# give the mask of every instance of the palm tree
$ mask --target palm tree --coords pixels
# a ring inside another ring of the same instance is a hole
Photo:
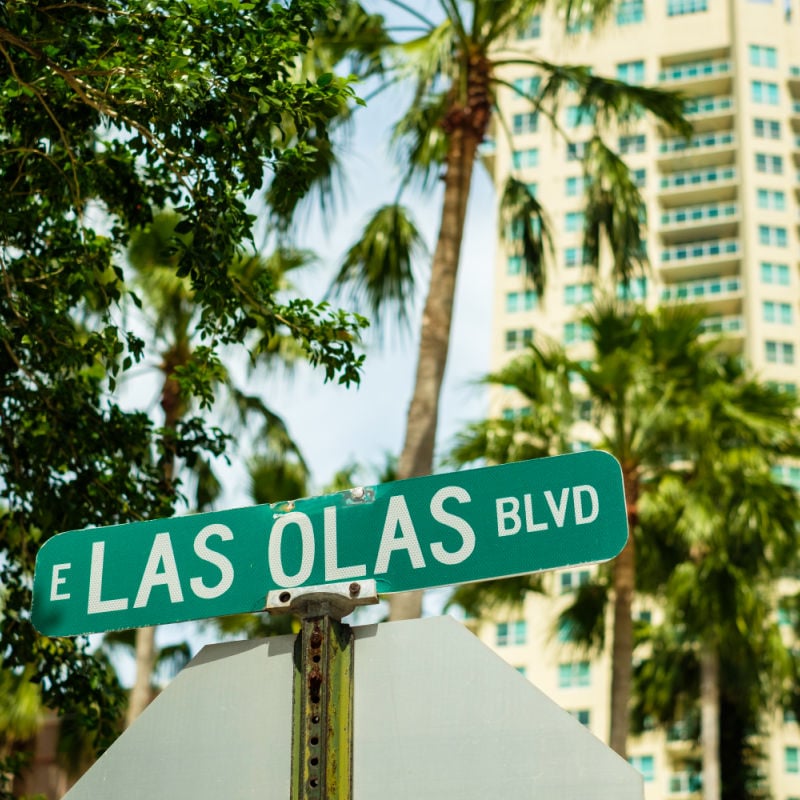
[[[688,133],[678,97],[645,87],[631,86],[592,74],[587,67],[554,64],[511,47],[514,32],[541,10],[542,0],[440,0],[436,20],[409,1],[390,0],[396,14],[405,14],[409,24],[398,26],[405,39],[397,40],[381,16],[367,13],[358,3],[341,0],[338,14],[328,19],[319,34],[319,49],[326,54],[321,63],[330,64],[338,55],[350,55],[352,68],[377,81],[379,89],[401,83],[409,88],[411,102],[394,127],[395,143],[407,170],[401,190],[416,178],[427,191],[439,177],[444,186],[439,230],[431,264],[428,293],[423,312],[414,389],[407,416],[404,443],[397,468],[400,479],[433,472],[439,401],[447,360],[456,281],[465,217],[476,160],[491,128],[507,134],[509,127],[498,115],[497,91],[517,91],[505,76],[509,68],[526,66],[543,77],[538,91],[522,94],[531,102],[531,110],[552,121],[555,130],[563,134],[554,119],[559,100],[566,90],[577,90],[581,108],[595,120],[596,134],[587,150],[587,168],[593,172],[592,189],[587,195],[587,246],[599,257],[601,239],[614,246],[614,268],[620,277],[630,276],[642,254],[638,222],[644,205],[625,165],[603,142],[601,135],[611,121],[626,123],[648,111],[684,133]],[[403,308],[413,284],[412,253],[422,241],[399,201],[380,209],[368,224],[361,240],[351,248],[335,281],[365,300],[375,315],[387,303]],[[548,238],[545,214],[530,191],[512,176],[504,195],[503,228],[518,237],[530,277],[541,294],[545,284],[543,258]],[[568,22],[607,13],[613,4],[607,0],[580,5],[571,0],[558,0]],[[393,595],[391,618],[420,616],[421,595]]]
[[[650,313],[639,307],[608,301],[585,315],[582,322],[590,330],[595,355],[589,362],[572,360],[561,345],[536,346],[486,379],[494,385],[515,387],[527,405],[510,419],[488,419],[469,428],[457,442],[452,457],[458,464],[484,458],[496,463],[558,453],[568,448],[574,424],[581,414],[591,422],[597,438],[594,445],[615,455],[622,466],[630,534],[626,547],[609,567],[610,574],[601,571],[601,581],[576,595],[580,604],[572,613],[570,624],[589,631],[597,639],[598,623],[585,620],[587,607],[598,613],[606,606],[598,600],[604,587],[613,595],[613,621],[610,746],[623,756],[626,751],[632,676],[633,632],[632,607],[636,578],[637,548],[649,544],[641,535],[638,503],[648,481],[668,466],[668,450],[674,435],[674,415],[689,402],[711,368],[714,343],[700,341],[701,312],[692,308],[666,308]]]

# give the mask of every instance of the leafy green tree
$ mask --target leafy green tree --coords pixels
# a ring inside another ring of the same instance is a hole
[[[0,556],[4,564],[5,611],[0,629],[0,661],[15,674],[32,667],[46,705],[72,717],[103,745],[113,737],[124,696],[105,665],[89,654],[85,639],[51,640],[36,634],[30,623],[30,576],[37,547],[58,531],[171,515],[181,487],[163,469],[173,458],[189,462],[222,453],[228,437],[195,414],[183,416],[174,426],[156,427],[147,414],[123,409],[115,394],[119,381],[150,353],[121,310],[130,293],[121,264],[132,231],[151,222],[154,210],[170,206],[182,217],[174,243],[174,273],[190,283],[199,312],[194,325],[200,342],[191,361],[173,371],[183,397],[195,397],[202,412],[213,403],[222,347],[268,353],[280,333],[291,337],[327,379],[357,381],[362,358],[356,350],[363,319],[299,297],[283,300],[267,274],[247,283],[231,269],[251,241],[254,220],[246,205],[269,177],[280,196],[296,198],[309,187],[314,169],[314,142],[326,142],[329,121],[352,95],[347,79],[327,74],[312,82],[293,78],[294,63],[305,51],[312,27],[329,6],[322,0],[297,0],[283,4],[235,4],[220,0],[192,4],[138,0],[69,1],[11,0],[0,5],[0,370],[0,493]],[[289,144],[284,132],[290,127],[296,136]]]
[[[422,318],[416,376],[398,468],[400,479],[433,472],[439,400],[447,359],[455,290],[466,211],[476,161],[492,125],[499,135],[511,129],[497,113],[498,91],[517,91],[505,76],[509,67],[525,66],[543,77],[538,91],[521,95],[529,100],[531,110],[550,120],[560,134],[554,115],[565,90],[578,91],[580,107],[595,120],[596,133],[587,149],[586,167],[594,178],[587,196],[587,246],[597,257],[602,237],[608,240],[615,252],[614,268],[622,278],[631,275],[642,255],[638,222],[643,203],[625,165],[603,142],[602,135],[611,122],[624,124],[648,112],[686,133],[678,97],[594,75],[588,67],[550,63],[512,45],[514,33],[543,8],[540,0],[442,0],[431,18],[426,4],[392,1],[394,15],[402,19],[394,30],[381,15],[368,13],[359,3],[343,1],[316,38],[322,64],[350,55],[352,68],[377,82],[379,90],[398,84],[407,87],[409,102],[394,126],[394,141],[405,172],[402,189],[414,182],[428,193],[439,178],[444,182],[441,216]],[[363,300],[376,320],[387,306],[403,313],[414,285],[413,259],[422,239],[399,201],[376,210],[359,241],[350,248],[336,281]],[[541,294],[545,281],[544,256],[548,239],[545,214],[529,190],[512,176],[504,193],[502,228],[517,235],[530,277]],[[561,0],[567,23],[607,12],[613,5],[605,0],[580,5],[569,0]],[[400,618],[420,615],[421,594],[392,597],[392,617]]]

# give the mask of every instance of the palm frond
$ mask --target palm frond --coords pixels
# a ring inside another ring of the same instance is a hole
[[[447,608],[460,607],[469,615],[480,618],[500,610],[520,610],[528,592],[544,593],[540,575],[533,574],[459,585],[454,590],[446,605]]]
[[[399,163],[407,166],[404,184],[418,177],[422,190],[429,189],[433,180],[438,180],[447,152],[447,137],[441,123],[447,110],[447,98],[443,92],[429,97],[422,98],[410,105],[407,111],[394,125],[391,142]]]
[[[425,254],[427,250],[422,236],[406,208],[397,203],[380,207],[367,223],[360,240],[350,248],[331,288],[332,293],[341,294],[346,292],[356,307],[371,315],[376,324],[382,322],[386,307],[392,309],[401,323],[407,323],[414,296],[416,281],[415,260]]]

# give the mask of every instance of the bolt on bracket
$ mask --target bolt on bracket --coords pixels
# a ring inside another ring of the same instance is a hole
[[[267,593],[265,610],[272,614],[293,613],[301,617],[326,616],[339,620],[351,613],[358,606],[377,604],[379,602],[375,579],[367,579],[340,583],[272,590]]]

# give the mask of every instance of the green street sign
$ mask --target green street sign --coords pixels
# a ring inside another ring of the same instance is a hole
[[[37,630],[49,636],[75,635],[263,610],[269,590],[374,579],[380,593],[392,593],[529,573],[611,559],[621,551],[627,540],[627,521],[620,465],[612,456],[599,450],[403,480],[316,497],[230,510],[62,533],[45,542],[38,555],[34,577],[32,617]]]

